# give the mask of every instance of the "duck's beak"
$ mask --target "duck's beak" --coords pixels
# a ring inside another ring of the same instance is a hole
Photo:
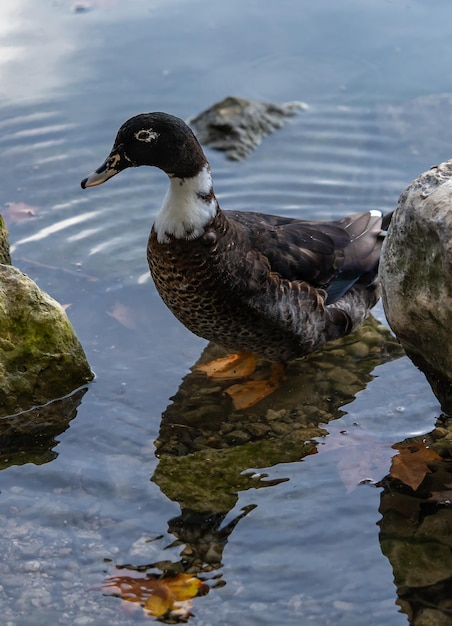
[[[114,147],[104,163],[81,182],[81,187],[84,188],[100,185],[121,171],[129,167],[134,166],[134,164],[127,156],[124,151],[122,143]]]

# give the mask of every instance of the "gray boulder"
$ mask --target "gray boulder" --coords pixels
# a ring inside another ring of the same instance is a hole
[[[382,252],[380,267],[384,308],[388,322],[410,358],[425,374],[444,411],[452,415],[452,160],[431,168],[413,181],[401,195]]]

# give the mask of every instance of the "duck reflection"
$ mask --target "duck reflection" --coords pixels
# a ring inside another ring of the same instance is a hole
[[[155,562],[146,566],[122,565],[107,582],[108,592],[142,606],[147,614],[167,623],[188,620],[191,615],[191,598],[225,583],[221,572],[223,553],[233,530],[255,506],[249,505],[232,518],[239,492],[250,489],[271,487],[285,479],[271,480],[259,469],[282,463],[299,461],[309,454],[316,453],[317,438],[327,434],[324,425],[344,414],[341,407],[351,402],[373,377],[372,371],[379,365],[402,356],[403,351],[387,329],[370,316],[365,324],[351,335],[327,345],[323,350],[289,364],[284,382],[272,395],[244,411],[234,410],[231,399],[223,392],[230,382],[212,381],[195,368],[200,364],[224,356],[224,351],[216,346],[208,345],[192,372],[186,376],[172,401],[163,414],[158,438],[155,444],[159,462],[152,479],[169,499],[179,504],[182,513],[168,522],[168,531],[176,538],[167,548],[180,547],[179,559]],[[183,592],[179,596],[167,589],[178,582],[192,585],[190,599]],[[255,377],[266,377],[269,365],[263,361],[258,364]],[[166,598],[165,602],[158,602],[156,611],[151,603],[157,596]],[[190,582],[194,577],[200,582],[198,588]],[[164,590],[155,588],[157,579]],[[181,574],[192,578],[180,580]]]

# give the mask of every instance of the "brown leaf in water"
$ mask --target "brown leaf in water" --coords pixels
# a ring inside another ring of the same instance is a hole
[[[25,203],[21,202],[8,202],[2,210],[2,213],[5,219],[6,223],[15,223],[26,221],[26,220],[36,218],[36,212],[38,211],[38,207],[29,205]]]
[[[125,327],[131,330],[136,330],[138,326],[133,309],[122,304],[117,301],[114,305],[112,310],[107,312],[108,315],[113,318]]]
[[[422,442],[416,442],[412,443],[403,443],[392,445],[394,449],[398,450],[398,454],[393,457],[390,471],[390,475],[409,486],[414,490],[418,488],[424,479],[427,473],[431,473],[427,463],[437,460],[441,460],[441,458],[435,451],[428,447]]]
[[[167,615],[178,616],[182,618],[187,618],[191,615],[192,599],[197,596],[208,591],[209,587],[193,575],[184,573],[170,576],[161,576],[153,574],[147,574],[146,578],[129,575],[119,575],[108,578],[103,587],[104,592],[120,597],[123,601],[138,603],[148,615],[161,618]]]

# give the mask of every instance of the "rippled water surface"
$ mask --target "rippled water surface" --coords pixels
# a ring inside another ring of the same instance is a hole
[[[2,0],[0,7],[0,156],[2,177],[0,209],[8,225],[14,263],[65,306],[96,376],[68,429],[47,449],[35,448],[3,462],[0,501],[0,607],[4,624],[124,625],[152,619],[140,609],[106,593],[103,583],[118,572],[139,575],[136,568],[163,562],[180,565],[161,571],[189,571],[189,545],[213,542],[220,555],[203,574],[211,591],[193,601],[193,624],[290,624],[394,626],[408,622],[395,603],[397,597],[390,561],[382,554],[378,533],[380,489],[361,480],[379,481],[389,471],[390,455],[371,477],[349,452],[290,456],[277,447],[262,458],[254,452],[245,471],[235,456],[226,465],[231,472],[237,462],[237,474],[228,484],[221,463],[210,477],[209,492],[228,502],[198,517],[188,488],[180,495],[166,480],[170,471],[154,453],[162,416],[206,344],[186,331],[163,306],[148,276],[145,250],[149,229],[167,187],[164,174],[145,168],[128,171],[99,188],[81,191],[79,182],[106,157],[120,123],[138,111],[163,110],[187,119],[229,94],[273,102],[303,100],[310,106],[265,140],[244,162],[229,162],[219,153],[207,150],[220,203],[224,208],[257,210],[325,220],[368,208],[392,210],[403,187],[429,166],[451,157],[450,113],[441,99],[450,89],[452,4],[445,0],[433,4],[414,0],[239,2],[166,0],[93,0],[89,2]],[[361,377],[351,397],[318,424],[332,418],[331,441],[359,427],[366,435],[365,454],[377,441],[390,444],[432,430],[440,409],[421,373],[405,357],[387,360]],[[268,419],[281,408],[276,397],[265,404]],[[321,402],[335,402],[326,391]],[[375,317],[385,320],[380,304]],[[115,569],[127,563],[134,569]]]

